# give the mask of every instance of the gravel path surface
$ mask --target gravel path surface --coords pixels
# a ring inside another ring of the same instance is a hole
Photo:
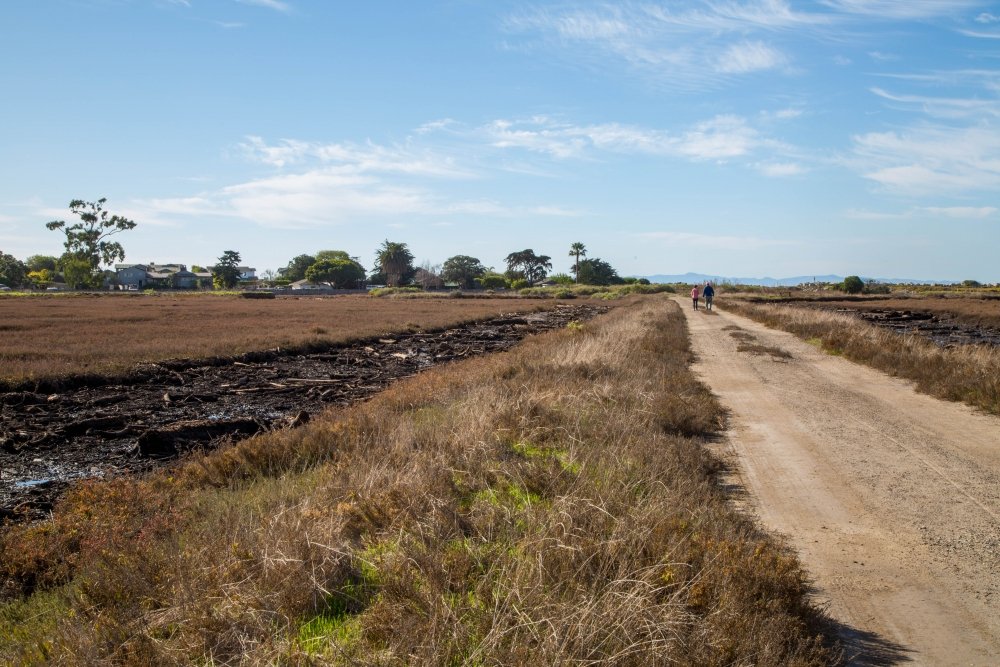
[[[1000,419],[914,392],[908,383],[823,352],[799,339],[727,312],[692,312],[690,301],[682,301],[699,361],[695,369],[730,412],[729,434],[722,453],[733,462],[733,483],[747,492],[741,501],[764,525],[785,535],[814,579],[818,596],[839,623],[852,664],[1000,665]]]

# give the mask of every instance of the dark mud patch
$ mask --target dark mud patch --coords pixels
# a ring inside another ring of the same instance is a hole
[[[210,448],[266,430],[298,426],[328,406],[342,406],[368,398],[393,382],[438,364],[510,348],[528,335],[562,327],[574,320],[585,320],[607,310],[605,306],[559,305],[552,310],[530,314],[514,314],[439,331],[402,333],[297,354],[278,350],[247,354],[235,359],[177,360],[145,365],[122,377],[85,377],[52,381],[0,393],[0,519],[22,520],[43,517],[59,494],[75,480],[144,472],[196,449]]]
[[[860,318],[873,325],[892,330],[902,334],[913,334],[922,336],[945,348],[973,344],[1000,346],[1000,330],[961,323],[947,316],[924,311],[910,310],[875,309],[869,310],[838,309],[834,312],[846,313]]]

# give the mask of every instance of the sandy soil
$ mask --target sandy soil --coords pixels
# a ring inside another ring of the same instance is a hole
[[[747,491],[742,501],[767,527],[786,536],[815,582],[818,596],[839,625],[851,664],[998,665],[1000,656],[1000,419],[975,413],[972,409],[915,393],[906,382],[828,354],[790,335],[726,312],[692,312],[690,300],[681,300],[691,328],[698,372],[731,413],[724,454],[732,459],[736,484]],[[736,351],[749,335],[754,336],[756,353]],[[766,347],[790,353],[791,359],[762,351]]]

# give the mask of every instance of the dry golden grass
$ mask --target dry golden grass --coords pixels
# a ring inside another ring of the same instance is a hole
[[[849,315],[820,311],[796,305],[766,304],[727,300],[723,307],[772,327],[788,331],[808,340],[816,340],[826,349],[896,376],[914,381],[918,390],[940,398],[964,402],[994,414],[1000,414],[1000,350],[985,346],[961,346],[943,349],[918,335],[903,335],[868,324]]]
[[[864,311],[881,310],[892,310],[928,312],[966,325],[1000,329],[1000,297],[982,298],[957,295],[955,296],[915,296],[903,298],[892,296],[831,299],[827,296],[821,299],[812,300],[804,299],[799,302],[823,309],[845,308]]]
[[[553,664],[820,665],[833,661],[817,635],[822,615],[807,603],[805,579],[794,556],[730,506],[713,479],[718,467],[702,441],[719,428],[719,405],[687,369],[691,359],[683,318],[676,304],[654,297],[583,325],[533,338],[509,353],[471,360],[413,377],[364,404],[332,413],[295,431],[263,435],[145,479],[88,484],[67,497],[48,524],[15,527],[0,538],[0,564],[10,601],[0,608],[0,661],[15,664],[95,665],[206,664],[526,665]],[[35,594],[19,599],[16,586],[34,587]]]
[[[164,295],[103,295],[99,296],[0,298],[0,383],[78,374],[123,372],[136,363],[175,358],[200,358],[235,354],[272,348],[324,344],[406,329],[432,329],[506,312],[538,310],[539,302],[508,299],[437,299],[415,300],[380,299],[363,296],[284,298],[269,300],[250,300],[232,296]]]
[[[945,317],[966,325],[1000,329],[1000,299],[996,298],[989,299],[962,297],[924,297],[920,298],[892,298],[876,301],[836,301],[824,303],[824,307],[841,307],[867,311],[884,309],[903,310],[926,312]]]

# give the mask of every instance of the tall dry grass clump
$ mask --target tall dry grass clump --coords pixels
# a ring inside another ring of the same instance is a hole
[[[879,328],[849,315],[819,311],[791,305],[764,304],[730,300],[723,305],[729,310],[756,320],[768,326],[791,332],[805,339],[819,341],[823,348],[896,376],[912,380],[919,391],[947,400],[960,401],[994,414],[1000,414],[1000,350],[992,346],[972,345],[942,348],[916,334],[905,335]]]
[[[719,466],[702,445],[719,427],[719,406],[688,370],[691,355],[681,313],[674,303],[658,299],[627,305],[593,322],[531,339],[512,352],[432,370],[356,407],[334,412],[295,431],[263,435],[143,480],[88,484],[68,496],[49,523],[9,529],[0,542],[0,558],[8,599],[0,614],[0,661],[22,664],[422,664],[817,665],[832,661],[818,634],[822,617],[807,601],[807,585],[794,556],[730,507],[712,478]]]

